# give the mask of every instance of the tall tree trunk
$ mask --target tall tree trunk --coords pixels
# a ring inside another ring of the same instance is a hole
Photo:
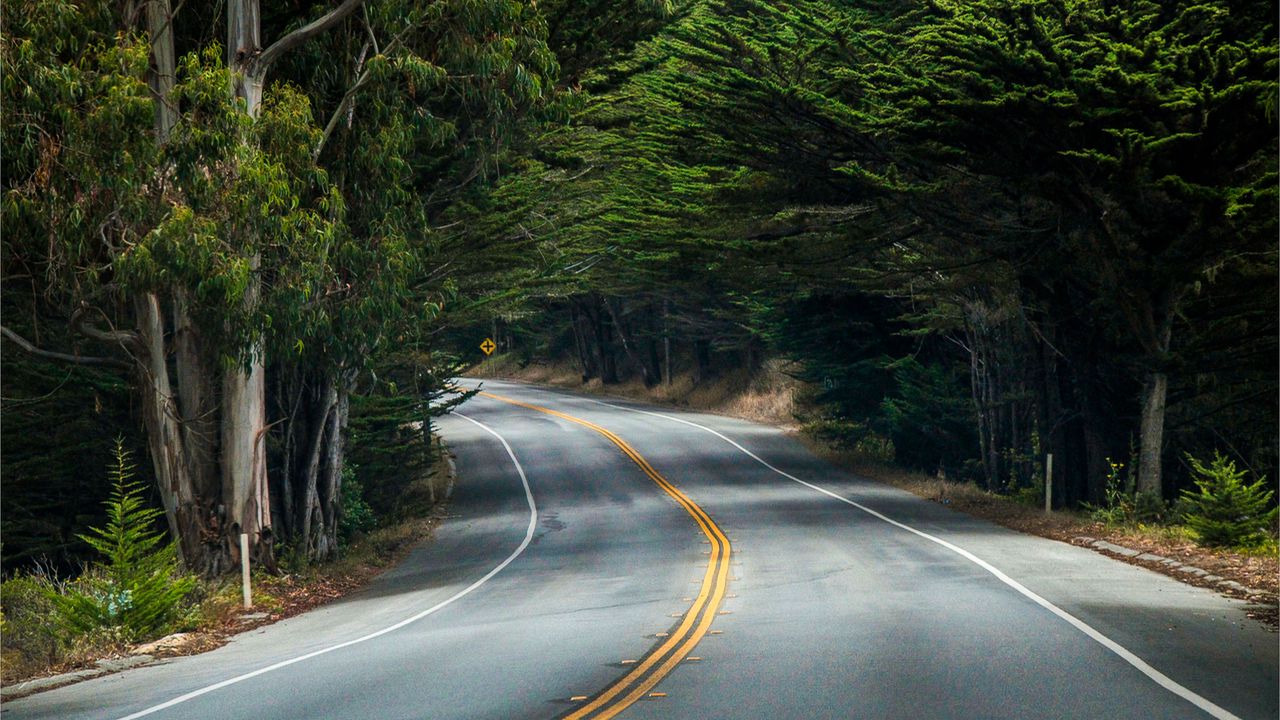
[[[712,375],[712,370],[710,344],[706,339],[699,338],[695,341],[694,346],[697,371],[697,381],[702,382],[710,379]]]
[[[668,386],[672,385],[671,364],[671,343],[669,323],[670,312],[669,299],[664,298],[662,324],[664,363],[664,383]]]
[[[303,413],[307,423],[305,427],[308,434],[307,450],[302,462],[296,464],[301,475],[296,479],[295,494],[298,500],[295,542],[308,558],[317,558],[320,550],[317,535],[323,535],[323,516],[320,504],[320,476],[326,449],[326,441],[333,437],[330,426],[333,422],[338,398],[333,382],[326,379],[312,391],[308,408]]]
[[[158,489],[171,532],[186,568],[208,577],[222,573],[228,559],[217,540],[221,525],[210,498],[216,486],[213,469],[214,413],[207,370],[200,361],[200,348],[182,295],[174,298],[176,399],[169,370],[163,311],[160,299],[155,293],[145,293],[134,300],[135,319],[143,348],[139,356],[142,413]],[[155,130],[158,144],[166,144],[179,116],[170,96],[176,80],[176,53],[170,0],[153,0],[145,4],[145,20],[149,39],[151,64],[148,81],[155,98]]]
[[[1140,427],[1140,443],[1137,488],[1139,492],[1162,494],[1162,455],[1164,425],[1168,384],[1168,376],[1162,372],[1151,372],[1146,376],[1143,387]]]
[[[263,543],[269,542],[270,521],[266,482],[265,434],[266,423],[265,392],[265,372],[260,360],[255,360],[247,370],[238,366],[227,370],[223,377],[222,462],[223,503],[227,520],[227,538],[233,556],[238,557],[238,533],[248,533],[253,554],[258,557]]]
[[[190,570],[209,577],[221,573],[225,565],[225,557],[216,539],[218,533],[217,520],[196,492],[189,470],[190,464],[183,439],[184,433],[170,380],[164,336],[164,320],[159,299],[155,294],[145,293],[135,301],[135,312],[142,349],[139,356],[143,422],[147,432],[148,444],[161,500],[172,535],[178,543],[184,564]]]
[[[969,353],[971,399],[973,404],[977,425],[979,448],[979,459],[982,467],[984,484],[989,490],[992,486],[992,479],[996,470],[992,467],[988,449],[993,443],[989,427],[990,423],[987,413],[984,363],[979,345],[982,341],[973,327],[966,319],[966,337]]]
[[[298,372],[292,368],[279,370],[276,395],[280,408],[280,416],[284,418],[281,463],[281,469],[275,482],[276,492],[272,494],[276,504],[273,525],[273,531],[286,541],[296,536],[295,485],[300,440],[303,424],[298,420],[302,402],[302,390]]]
[[[269,487],[266,470],[266,410],[264,349],[260,341],[249,348],[247,364],[227,371],[223,379],[223,398],[224,408],[222,441],[223,479],[229,524],[250,535],[255,554],[268,563],[273,563]],[[261,105],[266,75],[273,62],[286,52],[338,23],[359,7],[363,0],[345,0],[320,18],[292,31],[265,49],[261,45],[259,0],[227,0],[227,65],[232,71],[232,95],[244,101],[244,110],[250,118],[257,119]],[[258,273],[262,258],[255,249],[250,258],[252,277],[243,299],[250,309],[260,301],[261,279]],[[313,492],[301,500],[305,510],[311,508],[315,500]],[[314,486],[315,470],[309,467],[309,485]],[[295,491],[288,500],[295,502],[300,499]]]
[[[570,304],[571,325],[578,359],[580,364],[582,382],[585,383],[596,376],[598,372],[588,335],[582,329],[583,320],[579,308],[579,301],[575,299]]]
[[[589,300],[590,304],[586,306],[587,313],[595,339],[601,380],[603,384],[616,384],[618,380],[612,340],[612,328],[606,317],[606,312],[601,308],[602,303],[599,297],[592,295]]]
[[[265,444],[266,426],[265,363],[262,344],[258,341],[249,350],[247,363],[227,370],[223,378],[222,466],[224,504],[227,520],[227,541],[231,544],[233,556],[238,556],[238,533],[248,533],[252,555],[270,562],[270,511],[266,470]],[[227,66],[232,69],[232,94],[245,102],[245,112],[252,118],[257,119],[261,102],[265,68],[257,65],[261,50],[260,37],[259,4],[257,0],[227,0]],[[250,308],[259,302],[261,292],[259,270],[262,258],[256,253],[249,259],[252,274],[242,302]]]
[[[326,430],[325,455],[317,485],[321,525],[315,531],[316,560],[325,560],[336,557],[338,548],[337,531],[340,514],[341,478],[345,450],[344,441],[349,415],[349,392],[347,388],[349,383],[340,378],[337,382],[334,404]]]
[[[155,126],[158,144],[166,144],[178,118],[176,108],[170,100],[171,91],[176,81],[176,56],[170,0],[149,0],[146,4],[146,17],[151,55],[151,71],[149,75],[149,83],[155,98]]]
[[[1176,300],[1172,293],[1167,293],[1158,302],[1153,313],[1154,345],[1151,349],[1153,368],[1144,377],[1141,403],[1139,463],[1136,490],[1162,495],[1162,457],[1168,385],[1168,376],[1163,370],[1170,347]]]
[[[174,366],[178,389],[178,398],[189,473],[197,495],[202,498],[217,497],[219,490],[219,483],[216,471],[218,438],[217,415],[217,401],[203,343],[190,315],[185,292],[180,289],[175,292],[173,315],[174,319],[173,344]]]

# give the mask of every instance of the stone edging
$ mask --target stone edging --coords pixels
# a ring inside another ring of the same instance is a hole
[[[1119,555],[1137,560],[1158,563],[1178,572],[1187,574],[1218,587],[1251,596],[1263,596],[1269,594],[1245,586],[1235,581],[1223,578],[1197,567],[1185,564],[1177,560],[1119,545],[1103,540],[1085,536],[1074,537],[1072,544],[1087,546],[1103,552]]]
[[[20,698],[33,693],[66,685],[150,663],[156,659],[151,655],[143,654],[127,656],[122,658],[97,660],[95,667],[82,670],[29,680],[0,688],[0,699],[9,700]]]

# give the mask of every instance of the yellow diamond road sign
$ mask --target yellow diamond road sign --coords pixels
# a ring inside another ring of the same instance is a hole
[[[491,338],[486,338],[479,346],[482,351],[487,355],[491,355],[497,347]]]

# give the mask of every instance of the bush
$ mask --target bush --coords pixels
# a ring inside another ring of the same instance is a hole
[[[364,497],[362,484],[356,479],[357,472],[353,464],[347,462],[342,469],[340,513],[338,521],[338,536],[344,545],[358,534],[366,533],[378,526],[376,514]]]
[[[807,435],[840,450],[853,453],[858,459],[882,462],[892,462],[894,458],[894,447],[890,439],[871,430],[866,424],[843,418],[821,418],[804,423],[802,431]]]
[[[1150,492],[1134,492],[1133,487],[1136,476],[1130,464],[1130,471],[1125,471],[1126,465],[1112,460],[1108,457],[1109,470],[1106,485],[1104,489],[1104,502],[1099,507],[1082,502],[1082,507],[1090,512],[1090,516],[1093,520],[1111,525],[1134,523],[1156,523],[1168,521],[1170,515],[1168,505],[1158,493]]]
[[[1169,506],[1159,494],[1150,491],[1136,493],[1131,500],[1130,516],[1133,521],[1141,523],[1162,522],[1169,518]]]
[[[1211,546],[1251,546],[1263,541],[1273,532],[1280,509],[1270,507],[1274,492],[1264,486],[1265,476],[1252,483],[1245,483],[1246,471],[1236,469],[1235,463],[1216,452],[1208,466],[1190,455],[1186,456],[1195,477],[1197,491],[1185,490],[1182,495],[1186,506],[1185,522],[1196,534],[1201,544]]]
[[[59,661],[67,647],[62,633],[58,632],[53,596],[57,591],[55,584],[48,576],[41,574],[18,574],[0,584],[0,632],[3,636],[4,664],[4,675],[21,674],[31,667],[49,665]]]
[[[178,558],[174,543],[164,543],[164,534],[154,529],[153,524],[163,511],[145,506],[143,486],[132,478],[134,469],[121,441],[117,441],[114,465],[111,470],[113,494],[106,504],[108,523],[106,529],[92,528],[90,534],[79,536],[107,560],[65,587],[63,593],[51,594],[63,630],[74,635],[92,634],[100,629],[118,627],[131,639],[165,633],[179,616],[184,599],[197,583],[191,575],[178,574]]]

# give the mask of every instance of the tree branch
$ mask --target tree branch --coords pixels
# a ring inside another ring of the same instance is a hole
[[[322,151],[339,124],[342,115],[350,111],[355,95],[370,80],[370,73],[366,65],[366,51],[371,45],[375,55],[384,54],[383,50],[379,51],[376,39],[366,22],[365,27],[370,39],[362,50],[356,66],[357,79],[344,95],[325,127],[320,138],[312,152],[313,161],[318,159]],[[413,27],[411,24],[395,37],[385,48],[385,55],[397,50],[402,41]]]
[[[0,326],[0,334],[13,342],[26,352],[37,357],[75,364],[114,367],[128,370],[133,368],[133,363],[114,358],[82,356],[50,351],[39,348],[7,327]]]
[[[262,51],[256,62],[256,68],[258,72],[264,74],[271,64],[285,53],[330,28],[348,16],[362,4],[365,0],[346,0],[340,5],[316,20],[293,31],[277,41],[269,47]]]
[[[312,152],[312,160],[317,160],[331,136],[339,124],[341,118],[353,100],[355,94],[368,80],[369,74],[366,69],[346,93],[333,113],[325,127],[320,138]]]
[[[83,304],[71,314],[70,324],[73,329],[83,335],[92,339],[111,344],[117,344],[131,351],[145,354],[147,351],[146,347],[138,333],[124,330],[103,330],[89,324],[83,316],[89,308],[88,304]]]

